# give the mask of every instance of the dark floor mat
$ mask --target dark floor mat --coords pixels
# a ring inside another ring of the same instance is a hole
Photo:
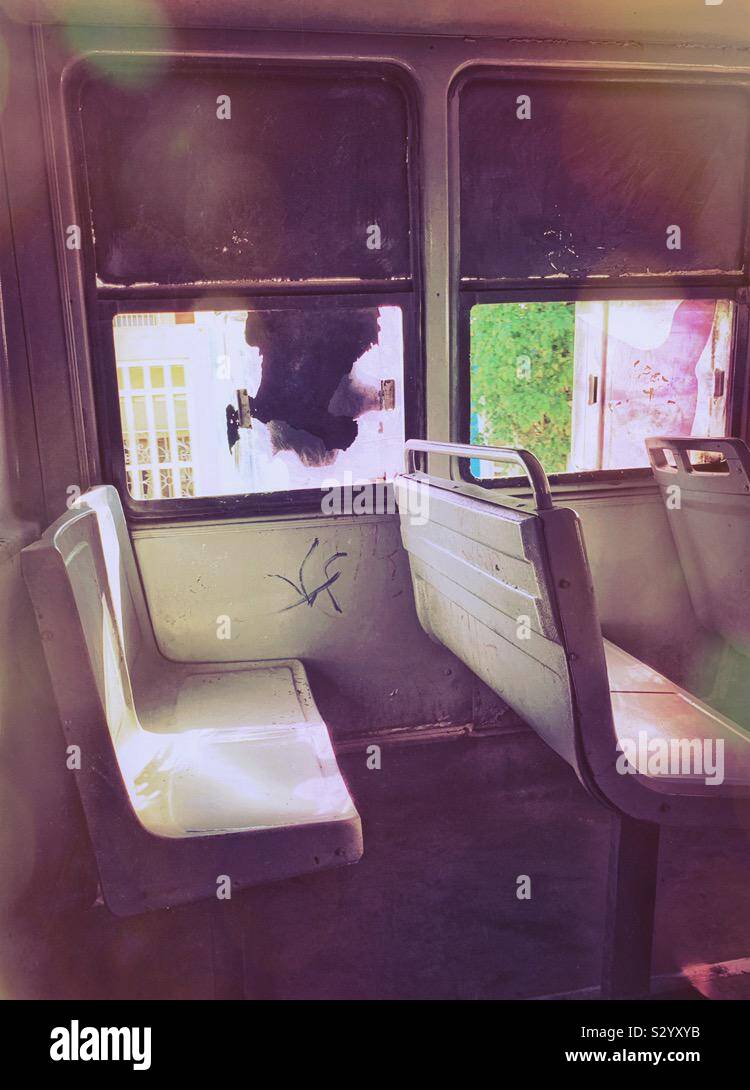
[[[272,998],[513,998],[567,992],[597,984],[601,957],[609,818],[588,796],[567,767],[531,733],[405,746],[382,746],[381,769],[368,769],[365,750],[339,758],[364,822],[365,856],[359,864],[250,891],[242,897],[249,947],[248,987],[251,994]],[[130,920],[115,920],[105,909],[46,920],[43,937],[26,929],[24,955],[14,966],[8,994],[81,997],[209,997],[213,995],[206,906],[198,905]],[[665,974],[708,962],[741,958],[750,952],[750,849],[748,831],[668,831],[663,835],[654,970]]]

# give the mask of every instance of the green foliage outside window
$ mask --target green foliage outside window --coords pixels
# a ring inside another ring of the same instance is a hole
[[[575,304],[563,302],[477,304],[472,309],[470,318],[472,443],[526,447],[538,457],[548,473],[566,472],[570,449],[574,364]]]

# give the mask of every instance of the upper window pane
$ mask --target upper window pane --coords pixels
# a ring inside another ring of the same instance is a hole
[[[80,109],[98,280],[104,284],[177,283],[223,280],[300,282],[311,279],[387,280],[410,275],[409,202],[407,179],[407,103],[397,83],[372,74],[323,74],[298,68],[292,74],[253,65],[242,69],[200,65],[166,71],[139,63],[116,62],[104,75],[88,78],[80,90]]]
[[[460,97],[461,276],[472,279],[593,277],[702,271],[707,274],[743,269],[743,240],[736,226],[744,222],[748,124],[747,93],[735,88],[684,84],[525,80],[515,77],[511,80],[480,78],[466,85]]]

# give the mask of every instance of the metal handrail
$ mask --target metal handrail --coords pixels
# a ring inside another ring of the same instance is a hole
[[[533,454],[524,449],[509,447],[494,447],[410,439],[405,443],[405,471],[408,475],[414,471],[414,460],[413,456],[415,452],[440,454],[453,458],[479,459],[497,462],[514,462],[520,464],[529,478],[534,494],[537,510],[551,509],[553,505],[549,482],[543,466]]]

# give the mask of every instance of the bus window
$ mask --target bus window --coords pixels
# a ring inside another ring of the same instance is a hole
[[[728,381],[734,305],[730,300],[696,299],[623,300],[477,304],[472,308],[470,322],[471,440],[478,444],[522,446],[536,452],[550,473],[636,468],[649,465],[644,439],[655,434],[717,436],[726,434]],[[475,475],[484,478],[510,472],[511,466],[475,464]]]
[[[372,72],[325,71],[298,65],[290,72],[256,64],[192,64],[173,68],[123,60],[107,69],[107,77],[86,77],[79,90],[79,107],[93,231],[97,281],[102,285],[175,284],[210,282],[267,282],[401,280],[410,275],[409,195],[407,185],[408,117],[406,99],[398,84]]]
[[[405,90],[385,69],[297,65],[294,69],[248,62],[175,62],[114,59],[104,75],[88,70],[77,83],[78,138],[84,172],[80,195],[89,202],[91,231],[86,241],[92,306],[98,310],[105,358],[99,375],[111,410],[105,440],[112,478],[138,503],[289,493],[303,499],[305,491],[392,478],[401,466],[407,404],[413,404],[415,383],[408,379],[417,314],[413,291],[409,164],[410,114]],[[171,307],[163,301],[169,288],[175,288]]]
[[[654,434],[717,436],[731,429],[731,370],[736,291],[725,283],[741,283],[744,241],[733,225],[742,221],[748,142],[747,91],[735,85],[585,77],[506,77],[496,71],[468,77],[459,92],[460,256],[459,311],[463,400],[458,427],[473,444],[524,445],[539,457],[550,474],[646,468],[648,464],[644,439]],[[510,476],[510,467],[472,462],[474,477]]]
[[[402,467],[404,434],[402,310],[397,305],[377,308],[331,307],[165,313],[121,314],[113,320],[121,430],[129,494],[138,501],[313,489],[392,478]]]
[[[735,87],[655,82],[532,79],[479,77],[469,80],[460,93],[461,274],[464,283],[519,280],[556,284],[569,278],[588,279],[600,288],[613,278],[633,275],[645,280],[657,274],[739,272],[743,267],[743,240],[733,225],[742,221],[748,144],[747,92]]]

